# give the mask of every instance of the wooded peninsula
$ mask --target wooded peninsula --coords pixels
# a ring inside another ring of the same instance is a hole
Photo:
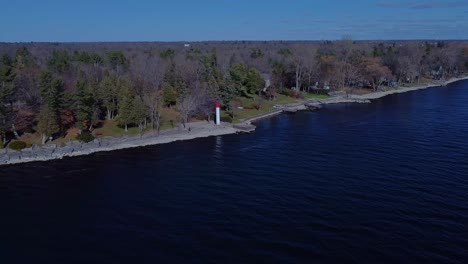
[[[272,110],[274,105],[289,103],[306,98],[328,98],[332,93],[363,94],[416,85],[460,76],[468,71],[468,41],[357,41],[347,38],[339,41],[285,41],[173,42],[95,43],[0,43],[0,132],[2,139],[1,148],[20,150],[34,145],[61,144],[74,140],[89,142],[100,137],[113,137],[151,133],[156,137],[161,131],[179,126],[184,127],[193,120],[213,120],[215,101],[221,101],[224,122],[237,122],[243,118]]]

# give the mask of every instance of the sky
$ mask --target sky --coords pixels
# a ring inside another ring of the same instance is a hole
[[[359,40],[410,39],[468,39],[468,0],[280,0],[135,0],[131,1],[115,0],[0,0],[0,42],[92,42],[115,41],[194,41],[217,40],[333,40],[348,37]]]

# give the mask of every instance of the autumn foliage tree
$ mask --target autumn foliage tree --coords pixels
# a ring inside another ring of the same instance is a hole
[[[210,118],[213,113],[213,103],[217,100],[222,102],[223,109],[233,115],[243,98],[253,99],[252,104],[258,108],[262,99],[276,100],[276,90],[288,95],[292,87],[302,91],[293,91],[295,95],[327,87],[331,90],[369,88],[374,91],[390,83],[411,83],[425,79],[446,79],[468,71],[468,52],[467,43],[463,41],[354,41],[349,37],[336,41],[307,41],[285,42],[278,41],[256,42],[233,41],[192,43],[189,47],[176,43],[137,42],[133,43],[0,43],[0,133],[4,143],[28,129],[37,128],[43,139],[62,131],[74,125],[82,130],[92,130],[97,123],[113,120],[127,130],[132,126],[138,126],[142,132],[149,121],[154,131],[162,127],[164,108],[170,108],[170,113],[182,116],[180,121],[185,124],[194,116]],[[17,131],[19,113],[31,115],[31,120]],[[264,90],[267,78],[271,85]],[[66,121],[62,118],[65,114],[69,117]]]
[[[392,77],[392,74],[390,70],[387,66],[382,65],[380,58],[366,58],[362,63],[361,68],[362,66],[362,74],[371,86],[375,92],[377,88]]]

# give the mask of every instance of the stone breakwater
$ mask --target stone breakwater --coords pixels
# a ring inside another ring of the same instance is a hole
[[[44,161],[91,154],[98,152],[102,152],[153,145],[169,143],[176,141],[215,136],[238,133],[240,131],[234,128],[231,124],[224,123],[219,126],[205,122],[189,123],[186,128],[178,128],[162,131],[158,136],[154,133],[148,133],[141,136],[132,136],[113,138],[115,137],[106,137],[98,138],[91,142],[87,143],[83,143],[76,141],[71,141],[59,147],[57,144],[35,145],[30,148],[24,149],[21,151],[14,151],[10,149],[0,149],[0,165],[7,165],[14,164],[37,161]]]

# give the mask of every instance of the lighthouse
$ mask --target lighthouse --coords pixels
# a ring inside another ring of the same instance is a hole
[[[218,101],[216,101],[216,125],[220,125],[220,102]]]

